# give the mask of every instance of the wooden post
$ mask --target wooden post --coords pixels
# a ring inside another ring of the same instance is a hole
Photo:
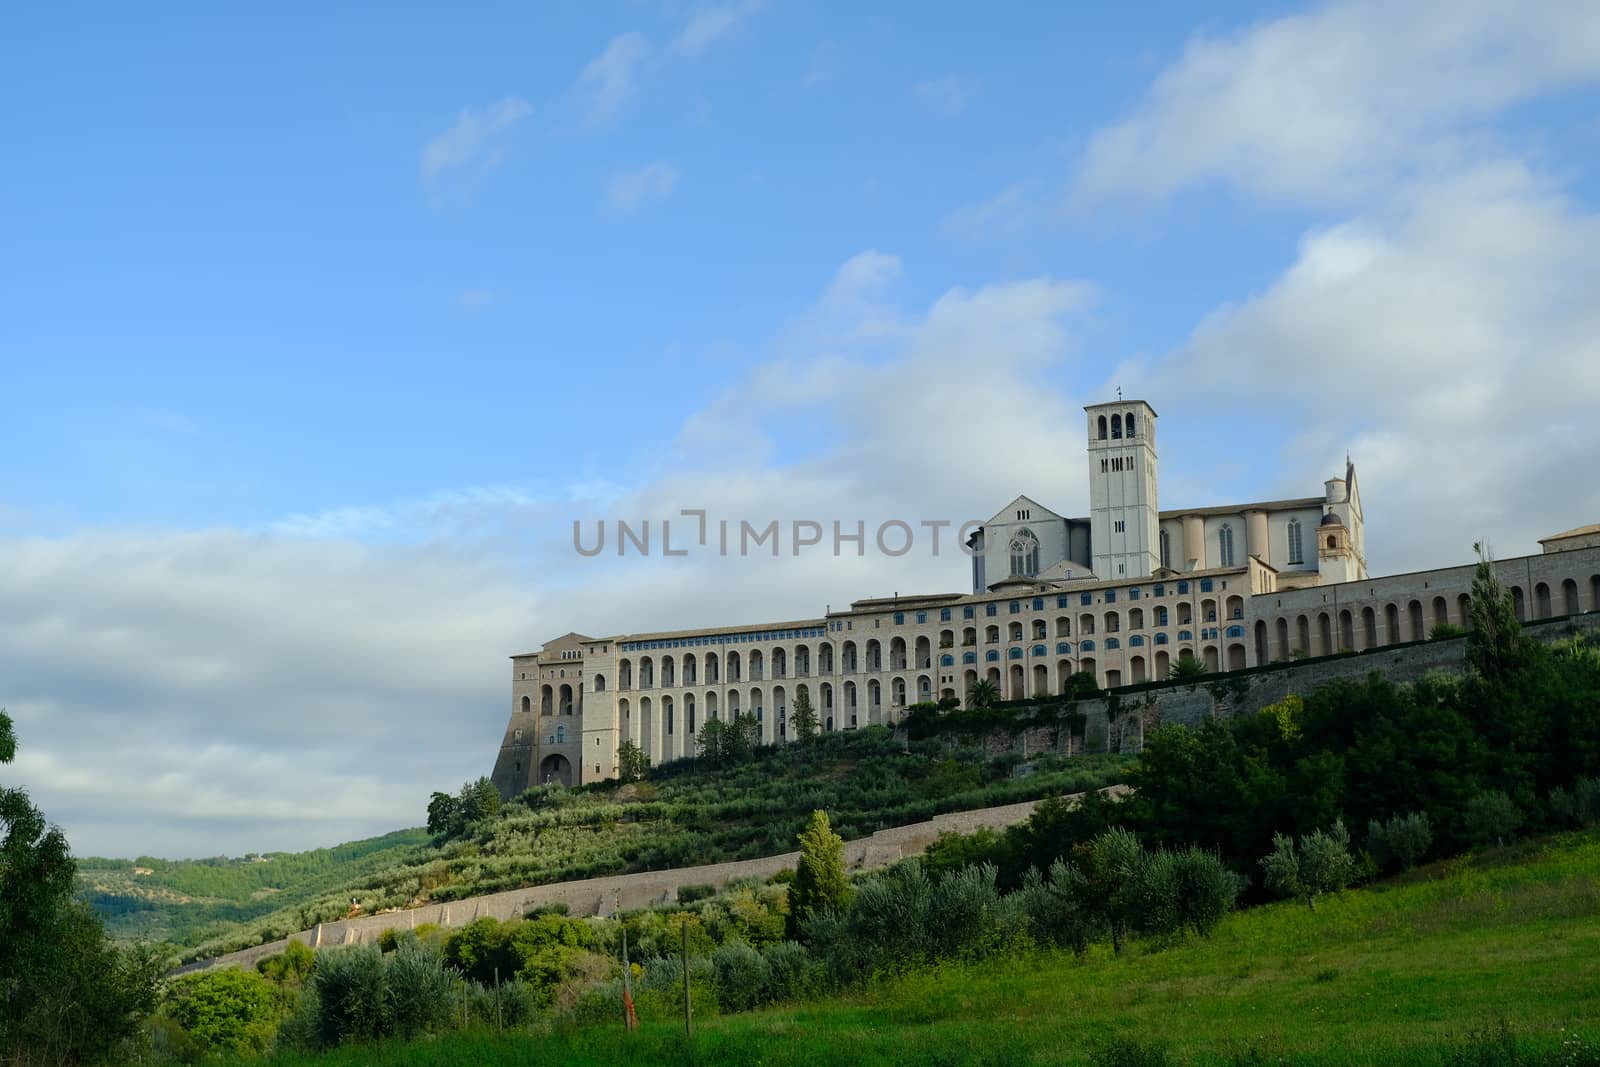
[[[684,990],[684,1013],[686,1037],[692,1038],[692,1016],[689,965],[688,946],[688,916],[685,912],[682,927],[682,959]]]
[[[496,966],[494,970],[497,1030],[503,1030],[503,1019],[501,1006],[500,985],[498,967]]]

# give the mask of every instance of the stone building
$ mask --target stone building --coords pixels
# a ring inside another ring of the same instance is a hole
[[[513,707],[491,778],[507,797],[539,782],[579,783],[615,777],[617,747],[624,737],[640,745],[654,764],[694,754],[697,731],[706,720],[753,713],[768,743],[786,739],[791,700],[804,687],[826,731],[895,722],[915,702],[964,697],[974,682],[987,679],[1006,700],[1061,692],[1075,672],[1088,672],[1106,689],[1164,678],[1180,656],[1196,656],[1213,672],[1424,639],[1439,625],[1469,626],[1470,565],[1370,578],[1364,550],[1364,521],[1353,463],[1312,497],[1162,512],[1157,503],[1156,413],[1142,401],[1119,401],[1086,407],[1090,516],[1064,517],[1022,495],[987,522],[967,542],[973,558],[972,592],[866,599],[815,618],[704,629],[591,637],[573,632],[511,659]],[[1495,562],[1522,618],[1533,620],[1600,610],[1600,524],[1546,538],[1540,554]]]

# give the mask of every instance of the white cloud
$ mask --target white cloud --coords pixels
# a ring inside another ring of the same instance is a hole
[[[602,52],[584,68],[579,77],[579,91],[587,97],[587,112],[590,123],[603,123],[613,118],[636,91],[639,68],[651,52],[648,39],[637,31],[621,34],[613,38]]]
[[[482,110],[463,109],[452,126],[427,144],[421,154],[421,175],[424,181],[433,182],[449,171],[468,169],[487,171],[498,167],[504,156],[503,135],[532,113],[532,105],[518,97],[505,97]]]
[[[624,213],[631,213],[648,203],[664,201],[672,195],[681,176],[678,168],[669,162],[658,160],[637,169],[619,173],[613,176],[608,186],[608,198],[612,209]]]
[[[673,41],[673,50],[690,56],[699,55],[714,43],[736,29],[739,24],[752,15],[758,13],[764,5],[760,0],[746,0],[746,2],[721,4],[701,8],[694,13]]]
[[[1466,560],[1471,542],[1487,535],[1506,553],[1537,551],[1536,538],[1592,520],[1600,510],[1600,489],[1578,475],[1600,450],[1600,314],[1589,295],[1600,290],[1600,217],[1514,151],[1515,142],[1491,122],[1504,109],[1600,76],[1600,8],[1581,3],[1515,8],[1478,3],[1402,7],[1355,1],[1268,22],[1224,39],[1196,38],[1177,62],[1157,76],[1135,115],[1094,135],[1074,187],[1081,205],[1113,195],[1164,196],[1193,183],[1217,182],[1247,198],[1320,204],[1336,215],[1307,230],[1280,276],[1262,291],[1214,310],[1170,358],[1118,369],[1135,387],[1209,413],[1225,443],[1235,422],[1281,439],[1280,488],[1290,470],[1337,471],[1347,448],[1357,461],[1367,508],[1370,564],[1381,574]]]
[[[428,792],[489,771],[508,708],[505,657],[573,628],[596,633],[806,616],[877,591],[964,588],[969,568],[945,531],[940,559],[921,548],[906,558],[807,556],[580,559],[570,545],[574,517],[658,520],[700,506],[715,519],[861,521],[963,519],[988,511],[1024,488],[1067,509],[1081,504],[1084,486],[1066,457],[1081,447],[1077,413],[1059,386],[1073,365],[1070,325],[1092,295],[1083,285],[1042,278],[950,291],[923,309],[901,309],[889,298],[903,267],[894,256],[870,251],[845,262],[814,305],[774,342],[774,350],[660,442],[661,465],[625,487],[601,480],[542,495],[514,486],[486,486],[388,505],[362,505],[288,518],[264,531],[101,531],[50,538],[0,537],[0,700],[17,716],[25,749],[15,771],[81,853],[203,854],[314,846],[419,822]],[[797,445],[783,462],[763,462],[782,446]]]
[[[999,235],[1011,235],[1021,232],[1040,211],[1022,183],[1009,186],[991,198],[953,211],[944,221],[945,232],[972,238],[993,237]]]
[[[1144,102],[1130,118],[1098,132],[1090,142],[1074,190],[1081,205],[1104,199],[1162,197],[1195,182],[1221,181],[1257,196],[1340,204],[1371,194],[1399,178],[1431,174],[1483,149],[1476,123],[1526,99],[1600,77],[1600,6],[1581,0],[1510,6],[1493,0],[1426,0],[1405,4],[1356,0],[1258,24],[1226,36],[1196,36],[1178,60],[1156,77]]]
[[[951,74],[919,82],[912,87],[913,94],[917,99],[948,117],[958,116],[964,111],[977,89],[976,81],[967,77]]]

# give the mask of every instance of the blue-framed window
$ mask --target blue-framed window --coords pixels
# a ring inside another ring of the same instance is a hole
[[[1164,645],[1168,643],[1168,635],[1164,633],[1157,633],[1154,638],[1154,644],[1159,645]]]
[[[1130,637],[1129,642],[1130,646],[1143,646],[1145,643],[1145,638],[1141,635],[1134,635]]]
[[[1009,604],[1009,614],[1018,614],[1021,610],[1021,605],[1020,601],[1011,601]]]
[[[963,653],[962,662],[965,664],[975,664],[977,661],[976,653],[971,651]]]
[[[1095,650],[1095,644],[1093,640],[1084,640],[1080,642],[1079,647],[1080,652],[1090,652]]]
[[[1085,592],[1080,595],[1080,604],[1083,606],[1090,606],[1092,603],[1092,593]]]
[[[999,660],[1000,656],[998,650],[991,649],[986,652],[985,656],[986,662],[995,662]]]
[[[942,654],[940,657],[940,666],[945,667],[949,667],[954,665],[954,659],[953,655],[947,654]]]
[[[1185,580],[1177,582],[1177,591],[1178,595],[1186,595],[1189,591],[1189,583]]]
[[[1013,647],[1008,650],[1008,658],[1013,660],[1018,659],[1022,659],[1024,655],[1024,650],[1019,647]]]
[[[1071,646],[1069,642],[1058,642],[1056,649],[1057,654],[1064,655],[1069,655],[1071,651]]]
[[[1067,595],[1059,595],[1057,598],[1057,608],[1064,609],[1069,606],[1069,599]]]
[[[1048,655],[1048,649],[1046,645],[1038,644],[1032,647],[1032,655],[1038,657],[1043,657]]]
[[[944,608],[940,610],[940,622],[948,622],[952,620],[952,613],[950,608]]]
[[[1112,637],[1114,638],[1107,638],[1105,642],[1106,649],[1111,650],[1120,648],[1120,644],[1119,639]]]
[[[1128,592],[1129,600],[1139,600],[1141,595],[1139,587],[1132,587]]]
[[[1112,603],[1116,602],[1116,590],[1106,590],[1104,597],[1104,603]]]
[[[985,612],[987,617],[993,617],[997,615],[998,611],[998,604],[991,602],[985,605]]]
[[[1200,581],[1200,591],[1204,593],[1213,592],[1214,583],[1212,579],[1207,578]]]
[[[894,625],[903,625],[905,621],[905,616],[904,612],[894,612],[893,619]]]
[[[1242,626],[1234,625],[1227,628],[1227,637],[1237,637],[1241,638],[1245,636],[1245,630]]]
[[[918,611],[916,614],[916,621],[919,625],[927,623],[927,611]]]
[[[1044,611],[1044,597],[1035,597],[1032,602],[1032,610],[1037,611]]]
[[[1165,594],[1165,588],[1163,584],[1158,584],[1154,586],[1153,592],[1153,596],[1157,598],[1163,597]]]
[[[1178,634],[1178,639],[1181,641],[1189,641],[1193,640],[1193,635],[1191,631],[1187,630],[1180,630]]]
[[[971,604],[963,607],[963,618],[967,620],[971,620],[975,618],[975,608]]]

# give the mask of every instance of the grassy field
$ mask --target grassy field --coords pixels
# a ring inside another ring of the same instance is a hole
[[[1600,1062],[1600,843],[1600,832],[1545,840],[1426,868],[1408,877],[1324,901],[1315,913],[1291,903],[1231,915],[1210,940],[1161,949],[1136,944],[1122,960],[1100,947],[1081,960],[1055,955],[915,974],[850,998],[702,1021],[691,1044],[682,1040],[680,1019],[648,1019],[638,1034],[556,1027],[532,1034],[470,1033],[405,1045],[345,1049],[316,1057],[279,1056],[269,1062],[283,1066],[571,1064],[1148,1064],[1453,1065]],[[1158,1047],[1164,1058],[1148,1049],[1117,1052],[1106,1047],[1120,1038]],[[1504,1021],[1511,1026],[1516,1053],[1496,1031]]]

